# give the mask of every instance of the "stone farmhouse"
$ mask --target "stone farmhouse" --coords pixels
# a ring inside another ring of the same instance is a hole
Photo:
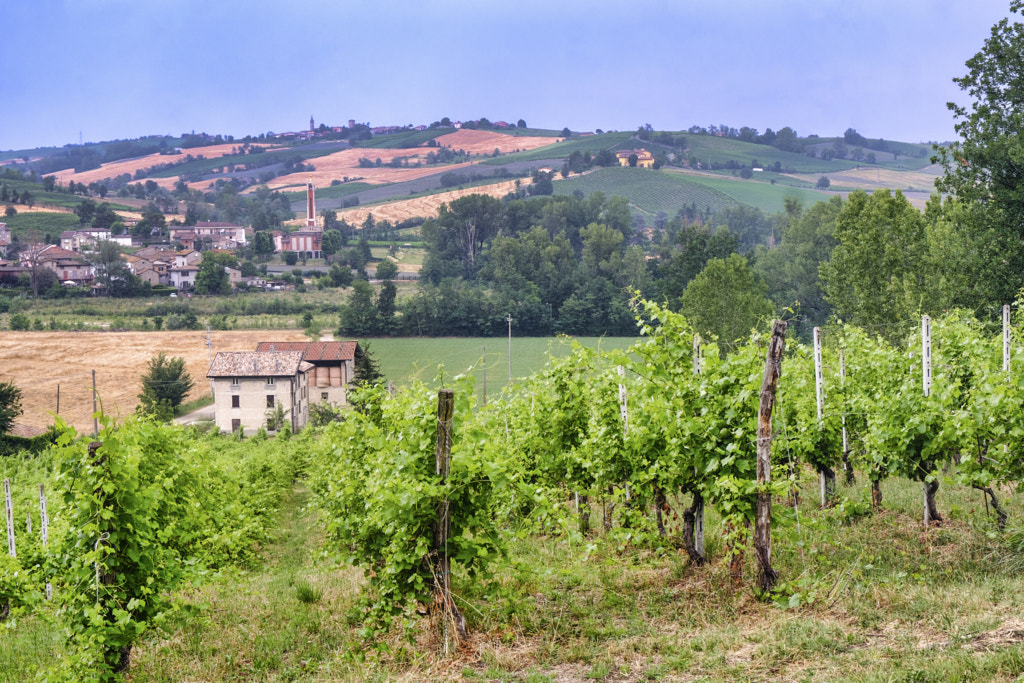
[[[260,352],[238,351],[234,352],[219,352],[215,357],[207,375],[212,381],[213,387],[216,425],[222,431],[234,433],[240,429],[251,433],[267,425],[268,419],[281,408],[293,431],[299,431],[308,422],[308,377],[313,365],[302,360],[302,351],[276,351]]]

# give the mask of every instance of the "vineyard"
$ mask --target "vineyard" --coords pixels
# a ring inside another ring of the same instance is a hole
[[[586,197],[599,190],[609,196],[617,195],[628,198],[632,205],[652,217],[661,211],[672,217],[682,208],[691,207],[698,213],[711,213],[736,205],[737,201],[723,192],[679,174],[671,174],[653,170],[617,167],[596,169],[589,173],[559,181],[554,187],[559,195],[571,195],[576,191],[582,191]]]
[[[382,385],[353,392],[354,411],[298,435],[256,436],[245,442],[132,420],[120,428],[108,423],[94,442],[65,428],[50,451],[0,461],[0,474],[12,482],[11,553],[0,566],[0,602],[7,605],[0,670],[26,679],[32,646],[57,679],[110,681],[126,669],[134,680],[426,679],[577,680],[1017,680],[1024,671],[1024,624],[1019,619],[1023,543],[1024,355],[1019,320],[988,324],[959,313],[868,330],[839,325],[816,330],[812,346],[787,340],[781,320],[728,353],[696,335],[683,317],[649,302],[635,301],[642,335],[629,349],[574,348],[496,397],[480,402],[471,375],[439,375],[439,391],[418,382],[393,393]],[[269,633],[241,646],[237,614],[223,596],[256,562],[293,489],[308,493],[307,513],[318,518],[314,564],[288,569],[285,589],[298,600],[270,618],[280,646],[268,653]],[[48,491],[48,514],[39,512],[42,490]],[[298,576],[316,572],[315,586]]]

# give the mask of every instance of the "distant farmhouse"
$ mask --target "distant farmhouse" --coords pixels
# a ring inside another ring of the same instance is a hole
[[[653,168],[655,161],[652,153],[644,149],[636,149],[632,150],[625,150],[619,151],[616,156],[621,167],[629,167],[629,160],[632,155],[636,155],[637,160],[636,167],[641,168]]]
[[[250,433],[264,427],[278,409],[282,409],[293,431],[299,431],[309,421],[309,407],[311,403],[347,404],[347,389],[354,377],[355,356],[358,344],[354,341],[334,342],[259,342],[255,351],[221,352],[215,357],[207,375],[213,382],[216,427],[224,431],[236,432],[240,428]]]

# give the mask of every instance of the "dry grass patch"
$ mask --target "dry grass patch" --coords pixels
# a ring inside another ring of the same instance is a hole
[[[208,159],[215,158],[232,154],[233,147],[236,151],[242,144],[236,143],[184,149],[181,155],[164,155],[157,153],[131,159],[119,160],[102,164],[99,168],[77,173],[70,169],[65,170],[54,173],[59,183],[66,184],[71,181],[87,184],[100,181],[106,178],[112,178],[128,172],[133,178],[136,171],[148,169],[158,165],[177,162],[183,160],[187,155],[191,155],[195,158],[201,155]],[[152,179],[163,187],[172,187],[177,178],[168,179]],[[169,180],[171,185],[165,185]]]
[[[113,416],[129,414],[136,409],[141,388],[140,378],[147,370],[149,360],[163,350],[169,357],[182,356],[196,385],[186,401],[209,394],[209,382],[205,377],[210,365],[205,331],[102,332],[6,332],[0,336],[0,380],[11,380],[23,391],[23,413],[18,422],[35,427],[45,427],[53,422],[52,414],[56,409],[57,387],[60,386],[60,416],[81,431],[92,429],[92,411],[91,371],[95,369],[97,389],[104,412]],[[212,331],[213,351],[254,350],[258,341],[270,338],[299,341],[306,340],[301,332],[295,330]]]
[[[359,225],[364,222],[368,214],[373,214],[375,220],[386,220],[397,222],[415,217],[433,218],[437,216],[440,205],[471,194],[483,194],[500,198],[516,190],[515,181],[513,180],[438,193],[416,198],[396,201],[378,205],[352,208],[338,211],[338,218],[346,220],[351,224]]]
[[[559,142],[561,138],[527,136],[515,136],[492,131],[461,129],[457,131],[434,138],[439,145],[456,150],[461,149],[471,154],[492,154],[496,148],[502,153],[510,153],[518,150],[524,151],[546,146]]]

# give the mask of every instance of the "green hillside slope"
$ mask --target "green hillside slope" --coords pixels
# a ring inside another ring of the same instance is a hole
[[[633,133],[609,133],[579,137],[532,150],[507,155],[482,162],[482,165],[504,165],[516,162],[529,161],[536,161],[548,159],[567,159],[572,152],[577,151],[582,153],[589,152],[593,154],[603,149],[615,149],[631,137]]]
[[[759,209],[767,214],[778,213],[784,211],[784,198],[789,197],[797,197],[806,207],[820,201],[827,201],[831,195],[827,193],[814,190],[766,182],[752,181],[723,177],[687,175],[688,180],[723,193],[736,201]]]
[[[691,180],[689,176],[644,169],[613,167],[599,169],[586,174],[554,182],[555,194],[571,195],[578,190],[586,195],[599,191],[609,196],[615,195],[626,197],[634,208],[650,218],[663,210],[670,218],[685,207],[693,207],[698,213],[712,213],[739,202],[718,189]]]

